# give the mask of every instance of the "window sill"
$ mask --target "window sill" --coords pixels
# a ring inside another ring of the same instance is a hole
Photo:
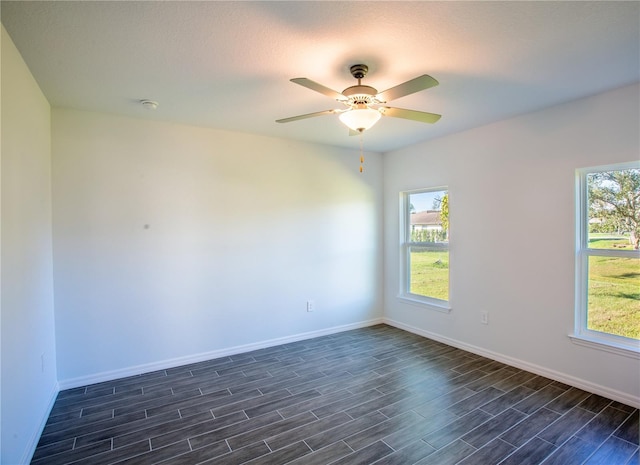
[[[581,335],[571,334],[569,336],[573,343],[582,346],[612,353],[636,359],[640,359],[640,346],[635,346],[612,342]]]
[[[398,295],[397,299],[403,303],[414,305],[419,307],[444,313],[450,313],[452,309],[449,302],[445,301],[440,301],[419,296],[409,294],[411,295]]]

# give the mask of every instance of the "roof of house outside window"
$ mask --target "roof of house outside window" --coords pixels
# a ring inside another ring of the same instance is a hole
[[[411,225],[426,225],[441,226],[440,210],[426,210],[428,211],[417,212],[410,215],[410,221]]]

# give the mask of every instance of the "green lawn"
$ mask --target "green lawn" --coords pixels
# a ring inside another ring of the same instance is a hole
[[[639,259],[610,257],[598,257],[592,256],[589,260],[588,320],[587,325],[589,329],[637,339],[640,339],[640,263]],[[626,238],[614,238],[603,235],[592,235],[589,244],[590,248],[608,249],[617,248],[632,250]]]
[[[615,234],[597,233],[589,233],[589,248],[594,249],[616,249],[633,250],[633,249],[628,237],[613,235]]]
[[[414,294],[421,295],[443,300],[449,300],[449,251],[432,251],[425,249],[421,250],[414,247],[411,254],[411,275],[410,292]]]

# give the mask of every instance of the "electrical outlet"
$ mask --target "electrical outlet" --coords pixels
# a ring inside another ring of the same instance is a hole
[[[308,299],[306,309],[307,307],[307,312],[313,312],[315,309],[315,303],[313,300],[309,300]]]
[[[45,355],[43,352],[41,355],[41,372],[44,373],[45,371]]]
[[[488,311],[481,311],[480,317],[480,321],[481,323],[486,325],[489,323],[488,318]]]

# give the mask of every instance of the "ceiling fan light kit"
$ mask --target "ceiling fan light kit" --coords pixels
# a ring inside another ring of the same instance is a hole
[[[355,131],[362,132],[372,127],[382,116],[380,111],[366,107],[362,108],[358,108],[346,111],[339,114],[339,118],[346,126]]]

